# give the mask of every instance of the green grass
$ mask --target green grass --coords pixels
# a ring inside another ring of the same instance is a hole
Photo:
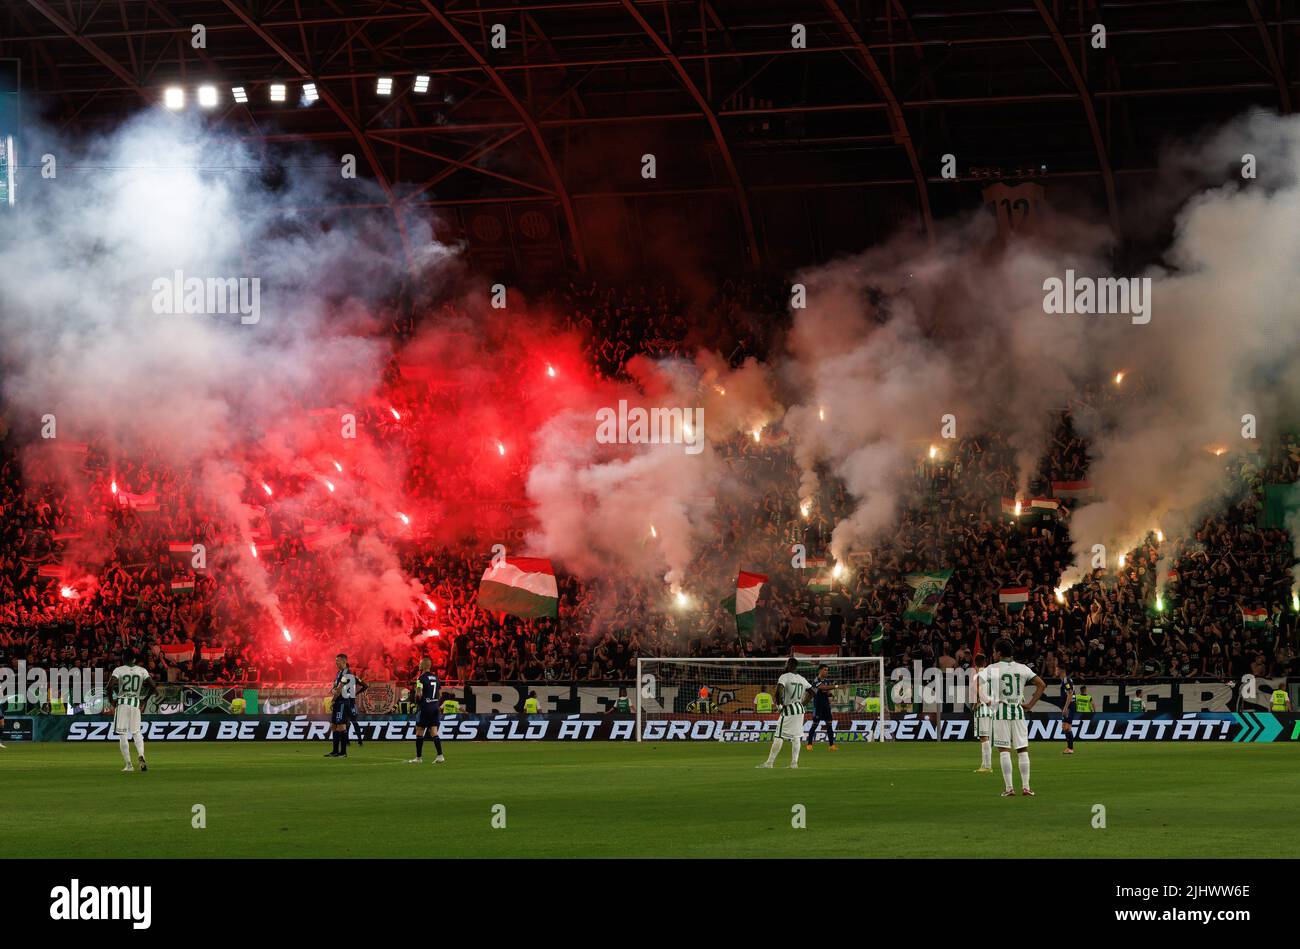
[[[1088,857],[1239,856],[1248,840],[1253,854],[1284,855],[1300,851],[1300,822],[1294,821],[1296,750],[1289,746],[1182,743],[1082,744],[1074,757],[1063,757],[1058,744],[1038,743],[1033,749],[1035,798],[1001,799],[1001,775],[976,775],[976,744],[889,743],[804,751],[799,771],[787,770],[788,745],[774,771],[754,770],[768,746],[670,743],[446,743],[447,765],[406,765],[409,743],[371,742],[345,760],[323,759],[324,743],[150,745],[151,771],[124,775],[117,745],[11,744],[0,752],[4,820],[0,822],[0,853],[36,857],[733,857],[798,856],[887,857]],[[792,830],[792,805],[806,807],[807,829]],[[205,805],[207,829],[191,828],[191,808]],[[492,829],[492,807],[505,805],[507,828]],[[1105,805],[1107,829],[1092,829],[1095,804]]]

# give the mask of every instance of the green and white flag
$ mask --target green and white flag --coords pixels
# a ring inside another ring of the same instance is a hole
[[[937,608],[947,584],[953,573],[951,569],[939,571],[907,574],[905,580],[913,589],[913,596],[903,618],[920,622],[929,625],[933,622]]]
[[[738,577],[736,592],[722,601],[722,606],[735,616],[738,631],[750,631],[754,629],[756,604],[762,589],[769,579],[767,575],[740,571]]]

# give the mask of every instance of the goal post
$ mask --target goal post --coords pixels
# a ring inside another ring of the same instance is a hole
[[[635,691],[636,741],[673,737],[700,737],[703,733],[721,740],[757,741],[769,734],[776,721],[776,684],[789,658],[723,658],[645,657],[637,659],[637,683]],[[831,686],[830,701],[837,734],[851,741],[869,741],[886,737],[885,723],[888,713],[884,657],[811,656],[798,658],[798,672],[812,682],[819,666],[826,665]],[[772,711],[760,711],[762,693],[771,697]],[[813,701],[810,695],[806,704],[810,721]]]

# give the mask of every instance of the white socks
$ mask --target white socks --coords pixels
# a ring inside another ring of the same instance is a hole
[[[134,741],[137,753],[140,758],[144,758],[144,746],[143,731],[138,731],[134,737]]]
[[[767,760],[767,764],[771,765],[775,760],[784,743],[782,738],[774,736],[772,742],[772,746]]]
[[[981,752],[981,768],[991,769],[991,757],[992,751],[991,742],[987,741],[980,742]]]
[[[792,741],[792,750],[791,767],[797,767],[802,742],[799,740]]]
[[[1009,790],[1014,790],[1011,754],[1007,749],[1000,752],[1000,762],[1003,775],[1005,788]]]
[[[119,734],[119,738],[120,750],[127,768],[132,766],[132,761],[130,755],[128,740],[127,736]]]
[[[1022,788],[1026,788],[1030,787],[1030,759],[1028,751],[1020,751],[1018,754],[1018,764]],[[1008,766],[1004,766],[1004,771],[1010,770]]]

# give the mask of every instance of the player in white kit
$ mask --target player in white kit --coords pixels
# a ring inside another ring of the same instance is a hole
[[[974,678],[974,700],[972,704],[974,737],[980,742],[981,762],[975,773],[991,773],[991,745],[994,705],[991,686],[988,676],[988,658],[981,652],[974,659],[976,674]]]
[[[115,706],[113,711],[114,731],[118,735],[121,752],[125,762],[124,773],[133,771],[128,739],[134,737],[141,772],[147,771],[141,722],[141,713],[154,687],[148,671],[137,664],[134,654],[130,649],[123,652],[122,663],[112,671],[109,683],[109,699]]]
[[[1010,750],[1014,747],[1017,753],[1023,796],[1034,796],[1030,786],[1030,763],[1025,712],[1032,709],[1045,691],[1045,682],[1025,665],[1014,660],[1013,645],[1009,638],[998,639],[993,648],[994,661],[985,672],[995,700],[993,723],[993,745],[998,748],[1005,787],[1002,796],[1015,796]],[[1028,683],[1036,688],[1028,703],[1024,703],[1024,687]]]
[[[792,743],[792,754],[790,768],[797,768],[800,749],[803,737],[805,707],[803,703],[806,692],[812,687],[805,678],[797,673],[798,661],[791,656],[786,665],[786,672],[778,678],[776,699],[780,714],[778,725],[767,760],[756,767],[761,768],[771,768],[786,739]]]

